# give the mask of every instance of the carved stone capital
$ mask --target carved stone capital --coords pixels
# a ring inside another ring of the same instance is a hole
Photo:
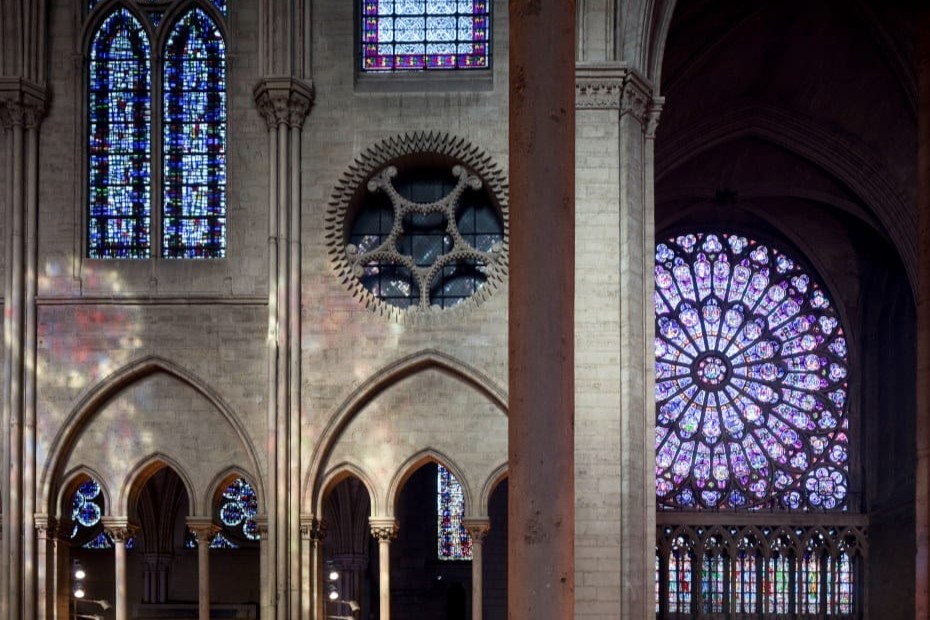
[[[482,542],[490,530],[490,519],[464,518],[462,522],[463,527],[467,530],[473,542]]]
[[[397,538],[399,527],[395,519],[391,518],[369,518],[372,536],[380,542],[387,541],[389,542]]]
[[[654,97],[648,110],[646,116],[645,133],[646,139],[654,139],[659,123],[659,119],[664,105],[665,99],[664,97]]]
[[[37,513],[33,516],[38,538],[42,540],[54,539],[58,537],[58,519],[47,514]]]
[[[221,528],[213,522],[211,518],[207,517],[187,517],[186,524],[196,538],[198,545],[209,545],[215,535],[219,532]]]
[[[652,86],[641,76],[637,72],[628,71],[624,83],[622,99],[620,109],[622,115],[630,114],[636,119],[645,127],[647,116],[652,100]]]
[[[103,517],[101,520],[105,531],[111,538],[115,544],[123,544],[138,532],[140,528],[134,524],[130,523],[126,517]]]
[[[576,109],[620,109],[626,69],[618,65],[593,65],[589,66],[577,66],[575,79],[576,101]]]
[[[39,126],[46,113],[49,96],[47,90],[38,84],[16,77],[0,77],[0,123],[7,128],[18,126],[26,128],[35,128]]]
[[[300,534],[302,539],[318,542],[323,540],[326,536],[328,526],[324,520],[314,517],[302,517],[300,524]]]
[[[282,125],[301,129],[313,103],[314,95],[312,83],[289,77],[278,77],[271,76],[263,78],[254,88],[253,94],[257,107],[264,118],[269,129],[277,128]]]
[[[265,541],[268,539],[269,527],[269,520],[266,514],[260,516],[256,516],[254,520],[256,524],[259,533],[259,537],[261,541]]]

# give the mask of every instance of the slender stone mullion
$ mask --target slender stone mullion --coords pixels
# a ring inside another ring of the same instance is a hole
[[[574,270],[575,68],[575,2],[571,0],[510,0],[510,40],[509,159],[510,169],[509,378],[509,530],[522,534],[508,538],[508,617],[512,620],[563,620],[574,617],[574,518]]]

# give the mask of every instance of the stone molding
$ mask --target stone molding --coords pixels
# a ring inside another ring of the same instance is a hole
[[[47,111],[49,96],[47,89],[33,82],[17,77],[0,77],[0,122],[7,129],[18,126],[30,129],[39,127]]]
[[[253,89],[253,95],[258,109],[264,118],[269,129],[273,129],[283,125],[293,128],[301,129],[314,101],[314,90],[311,82],[290,77],[280,76],[266,76]]]
[[[618,110],[621,115],[630,114],[642,124],[647,137],[654,137],[658,122],[665,98],[653,96],[653,85],[638,72],[619,64],[606,64],[604,65],[580,65],[576,67],[576,109],[605,110]]]
[[[620,109],[626,72],[622,66],[580,66],[576,67],[575,81],[576,101],[576,109]]]

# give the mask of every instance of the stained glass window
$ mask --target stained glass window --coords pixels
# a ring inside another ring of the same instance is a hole
[[[90,258],[147,258],[150,254],[151,198],[151,86],[150,48],[147,37],[139,21],[127,9],[118,9],[104,20],[96,32],[91,45],[88,89],[89,191],[88,248]]]
[[[692,551],[688,542],[683,536],[674,540],[669,556],[668,567],[668,612],[673,613],[691,614],[692,577]]]
[[[848,483],[847,344],[839,318],[826,292],[802,264],[780,250],[735,234],[686,234],[657,244],[655,273],[656,351],[656,501],[661,508],[684,509],[780,508],[829,510],[847,508]]]
[[[97,30],[91,48],[88,71],[89,113],[88,131],[89,173],[88,257],[94,258],[150,258],[157,243],[159,256],[169,258],[224,258],[226,250],[226,43],[208,5],[192,8],[171,24],[163,23],[164,2],[143,7],[159,40],[165,41],[161,54],[155,54],[138,19],[126,8],[117,9],[105,17]],[[152,151],[160,152],[162,163],[161,187],[152,192]],[[164,95],[159,102],[151,99],[152,75],[161,80]],[[214,7],[225,16],[226,0],[211,0]],[[152,126],[162,126],[161,135],[153,135]],[[90,1],[91,17],[96,3]],[[153,203],[162,206],[153,212]]]
[[[448,469],[439,464],[437,475],[437,533],[438,559],[443,560],[472,560],[472,543],[471,538],[462,522],[465,510],[464,495],[461,485]]]
[[[409,170],[399,173],[396,167],[389,166],[375,175],[368,184],[369,194],[352,221],[346,252],[361,274],[360,282],[378,298],[389,304],[403,308],[452,307],[474,296],[487,281],[489,265],[499,262],[503,240],[503,223],[480,179],[461,166],[450,166],[448,171]]]
[[[72,500],[72,508],[71,517],[72,525],[71,540],[87,549],[108,549],[113,547],[112,539],[103,531],[101,520],[103,515],[103,495],[101,485],[94,479],[88,479],[77,488]]]
[[[361,69],[365,72],[378,72],[464,69],[482,69],[490,67],[491,0],[361,0]]]
[[[217,534],[211,543],[211,548],[234,548],[238,546],[230,538],[236,538],[245,542],[254,542],[260,539],[258,526],[255,520],[257,513],[258,505],[256,493],[250,484],[244,478],[236,478],[223,490],[218,510],[219,521],[224,525],[224,530]]]
[[[216,25],[202,9],[195,8],[184,15],[176,24],[167,41],[164,65],[164,184],[162,237],[162,255],[171,258],[217,258],[225,255],[226,153],[226,83],[225,42]]]

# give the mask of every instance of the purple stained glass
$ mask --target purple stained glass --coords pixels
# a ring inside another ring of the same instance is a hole
[[[775,507],[810,510],[846,509],[848,489],[847,350],[843,329],[829,296],[799,262],[779,250],[738,235],[716,234],[689,234],[669,239],[656,247],[655,285],[656,331],[656,486],[658,506],[669,509],[718,509]]]
[[[186,13],[175,25],[166,44],[164,68],[164,126],[163,147],[164,175],[162,255],[167,258],[223,258],[226,250],[226,58],[224,38],[216,25],[202,9],[196,8]]]
[[[88,74],[88,179],[89,183],[88,254],[89,258],[146,258],[150,256],[151,196],[151,78],[149,42],[139,21],[127,9],[118,9],[108,16],[96,31],[91,46]]]
[[[440,465],[437,474],[437,519],[438,559],[443,560],[472,560],[472,544],[470,536],[462,522],[465,510],[463,489],[457,480],[448,469]]]
[[[491,0],[361,0],[361,71],[379,73],[383,72],[490,68]]]

